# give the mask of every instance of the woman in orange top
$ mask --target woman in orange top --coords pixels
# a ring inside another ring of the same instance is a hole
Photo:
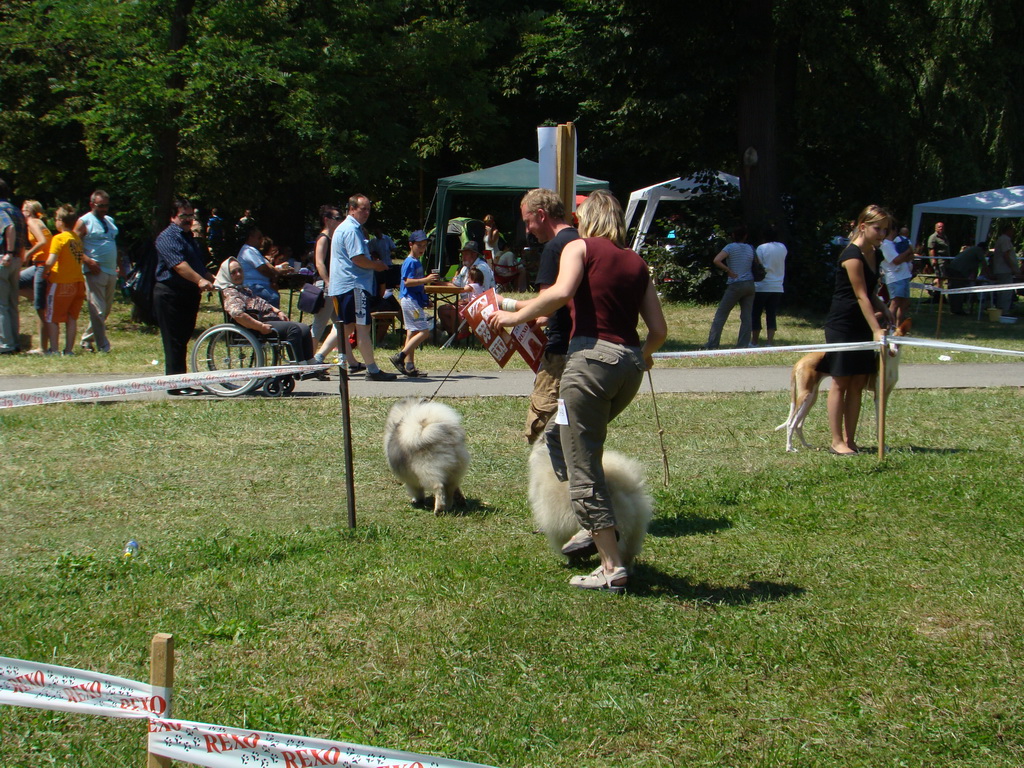
[[[45,311],[46,307],[46,290],[45,267],[52,235],[43,220],[43,207],[37,200],[26,200],[22,206],[22,213],[26,221],[29,243],[23,262],[27,266],[21,271],[20,286],[22,295],[31,300],[37,312],[39,324],[40,347],[32,350],[28,354],[45,353],[49,346],[49,338],[46,329]]]
[[[85,297],[85,281],[82,269],[82,259],[85,253],[81,238],[73,231],[79,215],[71,205],[64,205],[56,210],[56,224],[59,234],[51,240],[49,255],[45,264],[47,282],[47,306],[45,316],[50,343],[50,354],[56,354],[59,323],[65,323],[65,348],[62,354],[66,356],[74,354],[74,343],[77,332],[77,322]]]

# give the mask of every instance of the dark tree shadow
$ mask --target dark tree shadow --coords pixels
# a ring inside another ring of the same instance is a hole
[[[663,537],[675,537],[693,535],[705,535],[732,528],[732,522],[726,518],[707,518],[681,514],[670,518],[663,517],[655,518],[648,527],[648,535]]]
[[[441,511],[438,516],[470,516],[483,517],[492,514],[492,508],[484,504],[480,499],[466,497],[455,502],[450,511]],[[433,513],[434,509],[434,497],[429,495],[420,503],[409,501],[409,506],[414,509],[423,510]]]
[[[972,449],[944,448],[940,448],[920,446],[909,446],[893,450],[894,453],[905,453],[925,455],[952,455],[964,453],[975,453],[976,451]]]
[[[711,606],[740,606],[760,602],[772,602],[802,596],[806,590],[793,584],[756,580],[750,581],[743,585],[727,586],[710,584],[706,582],[695,583],[684,577],[672,576],[650,565],[641,563],[636,565],[630,577],[628,590],[629,594],[644,597],[671,596],[683,601],[701,603]]]

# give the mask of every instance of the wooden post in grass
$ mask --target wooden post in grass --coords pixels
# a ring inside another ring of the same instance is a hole
[[[150,684],[155,687],[164,688],[170,692],[174,684],[174,646],[173,635],[165,633],[157,633],[152,637],[150,660],[151,665],[150,678]],[[147,752],[147,768],[170,768],[172,759]],[[171,696],[167,694],[167,706],[162,716],[171,717]]]
[[[574,124],[570,122],[558,125],[556,143],[556,168],[557,192],[563,203],[568,222],[572,220],[571,214],[575,209],[576,134]]]
[[[339,360],[339,393],[342,411],[346,495],[348,518],[348,527],[354,529],[356,525],[356,515],[354,491],[354,477],[349,389],[348,375],[342,360]]]
[[[883,336],[879,360],[879,368],[876,378],[877,415],[878,460],[883,459],[885,450],[885,418],[887,402],[886,391],[886,364],[889,349],[888,340],[888,329]]]

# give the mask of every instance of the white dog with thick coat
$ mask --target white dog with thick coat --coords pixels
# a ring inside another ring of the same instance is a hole
[[[390,469],[405,484],[414,505],[424,505],[427,493],[433,494],[435,515],[451,511],[456,503],[464,503],[464,498],[460,486],[469,466],[470,457],[466,445],[466,438],[460,414],[447,405],[409,396],[399,401],[391,408],[386,421],[384,433],[384,449]]]
[[[619,547],[624,563],[628,568],[641,550],[653,510],[652,500],[645,488],[643,469],[639,463],[615,451],[605,450],[603,464],[619,535]],[[535,524],[546,536],[552,550],[560,555],[562,546],[580,529],[579,522],[570,505],[568,482],[560,482],[554,472],[545,440],[541,437],[535,443],[529,458],[529,499]]]

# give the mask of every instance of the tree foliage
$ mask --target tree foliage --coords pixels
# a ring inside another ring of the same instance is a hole
[[[755,229],[768,220],[780,225],[791,245],[794,286],[818,280],[820,244],[865,203],[880,202],[905,215],[913,203],[1022,181],[1024,103],[1016,88],[1024,73],[1024,19],[1012,0],[727,0],[681,4],[670,0],[385,0],[363,5],[326,0],[8,0],[0,10],[0,172],[14,176],[18,191],[46,202],[83,201],[96,185],[110,188],[124,226],[145,231],[172,190],[234,212],[255,207],[275,231],[297,233],[317,204],[362,190],[380,201],[379,216],[394,229],[420,223],[437,177],[535,154],[535,126],[573,120],[579,130],[581,171],[610,180],[618,194],[708,167],[738,174],[744,182],[743,216]]]

